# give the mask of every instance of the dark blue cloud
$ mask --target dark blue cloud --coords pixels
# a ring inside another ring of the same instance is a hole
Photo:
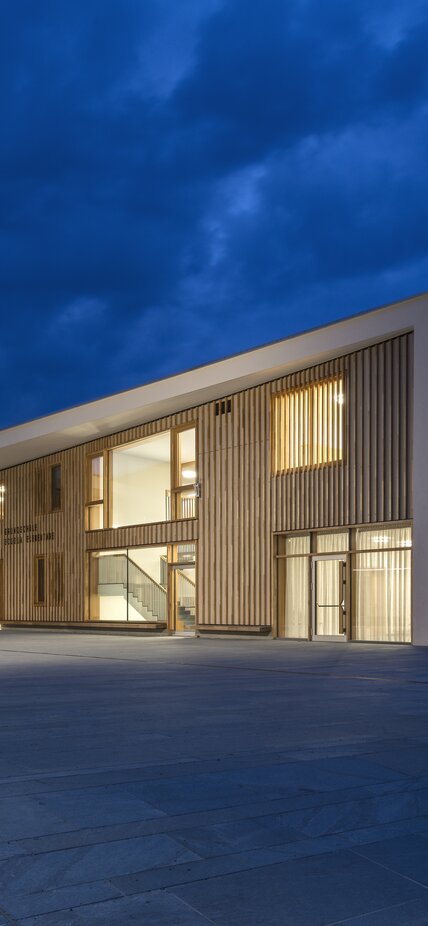
[[[0,43],[0,97],[3,127],[0,134],[1,424],[7,424],[126,387],[426,288],[428,261],[427,151],[428,15],[419,0],[406,7],[397,0],[363,0],[345,5],[341,0],[263,0],[189,0],[184,6],[168,0],[90,0],[88,4],[24,0],[7,8]]]

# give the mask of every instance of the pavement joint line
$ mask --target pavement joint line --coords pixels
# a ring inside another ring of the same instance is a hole
[[[271,667],[243,666],[232,664],[221,665],[216,663],[184,662],[180,661],[172,662],[168,661],[168,666],[212,669],[231,670],[251,673],[270,673],[301,677],[310,677],[331,680],[371,681],[379,683],[396,684],[428,685],[428,679],[396,678],[389,676],[352,675],[348,674],[335,674],[327,672],[315,672],[307,670],[292,670],[284,668]],[[74,659],[121,662],[141,664],[141,659],[136,658],[74,653],[68,654],[49,652],[18,650],[0,647],[0,654],[3,652],[29,655],[70,659]],[[155,671],[159,671],[161,664],[155,666]]]
[[[308,858],[319,857],[320,853],[315,851],[314,853],[308,852],[307,854],[296,859],[280,857],[278,859],[267,862],[264,860],[259,864],[249,865],[245,867],[210,875],[188,879],[181,881],[179,880],[163,887],[155,888],[152,887],[145,890],[128,893],[124,896],[134,896],[141,894],[149,893],[155,890],[165,890],[173,892],[174,887],[179,887],[186,884],[192,884],[201,883],[205,881],[211,881],[232,875],[272,868],[281,865],[285,865]],[[147,869],[124,875],[114,875],[111,880],[116,887],[116,880],[166,871],[173,875],[175,870],[181,865],[195,865],[211,861],[213,857],[207,858],[203,857],[198,860],[186,863],[179,863],[173,866],[161,866],[151,869]],[[235,857],[240,854],[247,854],[250,852],[256,852],[259,850],[244,850],[240,853],[234,853],[232,857]],[[309,837],[315,841],[322,839],[331,837],[331,833],[321,837]],[[337,850],[331,848],[321,855],[335,854]],[[344,852],[351,851],[347,846],[341,847]],[[225,856],[217,856],[216,859],[224,857],[229,859],[230,855]],[[278,847],[278,852],[280,855],[280,850]]]
[[[397,904],[389,905],[380,907],[370,911],[370,916],[376,915],[378,913],[397,910],[404,907],[408,905],[409,901],[407,900]],[[339,920],[332,921],[325,926],[344,926],[348,923],[352,926],[353,922],[361,921],[361,915],[357,914],[350,917],[342,918]]]
[[[171,891],[166,888],[161,889],[162,893],[168,894],[172,894],[191,910],[196,913],[205,920],[207,924],[212,924],[212,926],[218,926],[218,921],[217,923],[209,917],[199,909],[195,907],[187,901],[182,898],[179,898],[178,895]]]
[[[376,859],[369,859],[360,851],[358,851],[358,847],[352,847],[349,851],[361,858],[369,861],[385,871],[392,872],[402,878],[427,890],[428,890],[428,884],[411,877],[399,871],[395,868],[385,864]],[[426,837],[428,842],[428,838]]]
[[[204,813],[220,816],[226,811],[226,820],[217,819],[207,820],[202,826],[207,827],[230,822],[227,818],[227,811],[239,808],[246,812],[235,819],[254,820],[277,816],[279,808],[270,807],[261,812],[259,810],[248,813],[248,807],[253,805],[237,804],[206,811],[196,811],[192,813],[173,815],[166,815],[162,818],[157,818],[150,820],[136,820],[126,824],[107,824],[103,827],[92,827],[90,831],[107,829],[112,826],[122,827],[128,825],[147,825],[147,829],[154,831],[131,836],[119,836],[114,833],[110,834],[111,838],[106,837],[106,832],[97,833],[100,839],[95,838],[93,842],[84,842],[61,848],[45,849],[37,852],[37,847],[32,847],[30,851],[25,851],[24,844],[22,856],[38,856],[63,851],[67,851],[71,848],[86,848],[97,845],[114,842],[125,842],[135,838],[153,835],[172,834],[178,829],[192,828],[193,824],[191,819],[183,820],[192,816],[200,816]],[[301,838],[297,842],[311,839],[320,839],[368,829],[384,825],[393,825],[420,819],[420,814],[403,817],[380,824],[375,822],[358,827],[334,830],[330,832],[316,836],[309,836],[302,832]],[[377,799],[375,795],[364,793],[332,803],[324,802],[320,804],[307,805],[280,811],[283,816],[306,810],[316,812],[330,806],[339,807],[351,803]],[[71,836],[80,832],[88,832],[88,828],[81,830],[66,830],[58,833],[32,837],[24,837],[8,841],[16,846],[39,839]],[[234,855],[246,850],[239,850],[235,853],[227,853],[227,855]],[[285,800],[281,798],[270,803],[279,803]],[[354,846],[350,845],[348,850],[353,850]],[[162,824],[166,824],[166,828],[162,830]],[[219,856],[208,856],[211,858]]]
[[[72,907],[60,907],[50,910],[46,913],[26,914],[17,920],[12,917],[10,913],[6,914],[0,907],[0,912],[6,919],[10,926],[21,926],[28,919],[32,919],[36,916],[42,917],[46,916],[50,916],[55,913],[63,912],[65,910],[69,911],[81,909],[85,907],[89,907],[94,906],[100,903],[118,900],[126,898],[126,896],[121,889],[109,880],[103,882],[108,884],[117,892],[116,896],[108,898],[108,901],[96,901],[92,900],[74,903]],[[81,882],[71,885],[63,885],[60,889],[84,886],[91,884],[96,884],[99,882],[95,880],[88,882]],[[46,895],[49,891],[44,890],[22,895],[26,897]],[[55,888],[49,890],[57,890]]]
[[[12,916],[12,915],[2,908],[0,906],[0,914],[5,921],[8,925],[9,926],[19,926],[19,921]]]
[[[81,782],[75,783],[71,782],[64,787],[50,788],[48,793],[60,793],[81,790],[89,791],[93,789],[124,786],[139,783],[149,783],[160,779],[167,781],[176,778],[184,777],[187,764],[194,765],[193,761],[185,761],[177,763],[180,768],[172,769],[175,773],[170,776],[158,774],[161,770],[170,768],[171,763],[161,764],[157,763],[152,766],[140,767],[135,767],[135,772],[153,769],[152,775],[136,775],[136,777],[127,777],[123,780],[105,783],[98,781],[85,784]],[[22,794],[0,796],[0,801],[8,800],[12,797],[29,796],[35,796],[46,793],[46,789],[42,787],[38,790],[37,785],[42,786],[44,781],[56,780],[60,781],[62,777],[79,777],[79,771],[75,775],[59,776],[52,775],[41,778],[37,776],[24,777],[23,781],[34,781],[35,789]],[[297,758],[285,758],[277,756],[273,759],[261,759],[258,763],[244,765],[241,770],[263,768],[267,763],[273,767],[284,765],[294,765],[302,761]],[[354,787],[366,787],[370,784],[388,784],[389,778],[384,779],[380,773],[379,779],[369,779],[362,773],[355,773],[351,768],[340,773],[345,777],[364,779],[366,784]],[[228,768],[214,769],[207,771],[194,771],[194,775],[214,775],[238,772],[241,768],[239,760],[237,765]],[[428,776],[407,774],[401,779],[395,779],[396,785],[413,783]],[[368,749],[364,754],[357,753],[357,758],[362,758],[378,754]],[[0,786],[20,781],[23,779],[4,779],[0,781]],[[303,760],[308,763],[321,761],[317,758]],[[388,767],[379,765],[379,772],[388,771]],[[107,773],[108,769],[102,768],[96,771]],[[345,758],[355,758],[346,754]],[[127,771],[126,766],[122,771]],[[326,758],[330,757],[322,757],[322,761]],[[145,799],[145,803],[151,803]],[[200,760],[203,764],[205,760]],[[134,767],[130,767],[131,772]]]

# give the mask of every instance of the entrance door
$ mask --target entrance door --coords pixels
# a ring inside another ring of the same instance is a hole
[[[320,556],[313,558],[312,592],[313,610],[313,616],[312,639],[327,640],[345,641],[347,636],[346,629],[346,556]]]
[[[173,592],[173,605],[174,609],[173,620],[173,628],[176,632],[181,633],[185,632],[194,633],[196,625],[196,571],[195,566],[172,566]]]

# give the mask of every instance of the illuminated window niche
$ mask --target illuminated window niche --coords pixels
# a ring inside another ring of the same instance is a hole
[[[328,465],[342,461],[344,456],[345,385],[343,375],[296,388],[273,397],[273,473],[282,473]]]
[[[114,449],[110,457],[112,526],[117,527],[139,524],[154,523],[175,519],[195,517],[196,509],[196,444],[195,427],[163,432]]]

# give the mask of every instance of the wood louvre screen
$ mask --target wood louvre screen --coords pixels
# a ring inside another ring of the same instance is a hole
[[[302,386],[273,397],[273,441],[273,473],[280,473],[326,465],[342,461],[344,453],[344,423],[345,387],[343,375],[331,379]]]

